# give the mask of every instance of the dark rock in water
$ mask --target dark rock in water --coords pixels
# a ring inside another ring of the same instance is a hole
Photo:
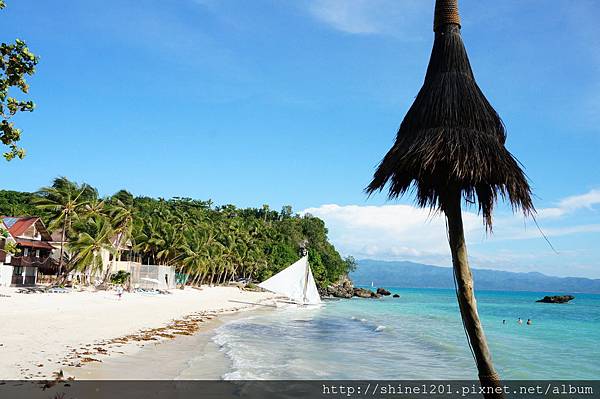
[[[566,303],[574,299],[575,299],[575,297],[571,295],[564,295],[562,296],[546,296],[542,299],[536,301],[536,302],[547,303]]]
[[[394,293],[393,298],[398,298],[401,296],[399,294],[395,294]]]
[[[319,289],[319,293],[322,298],[351,298],[354,296],[364,298],[379,298],[383,295],[389,295],[392,293],[380,287],[376,292],[362,288],[355,288],[351,280],[345,275],[340,278],[336,283],[332,284],[325,288]]]
[[[354,288],[353,295],[357,297],[364,298],[379,298],[382,296],[381,295],[377,293],[367,289],[361,288]]]
[[[352,281],[347,276],[343,276],[335,283],[320,291],[321,296],[325,297],[326,296],[340,298],[352,298],[354,294],[354,289]]]
[[[370,298],[372,293],[374,293],[372,291],[362,288],[354,288],[353,295],[358,297],[365,298]]]

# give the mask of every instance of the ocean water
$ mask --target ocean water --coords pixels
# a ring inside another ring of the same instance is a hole
[[[389,289],[394,293],[401,294],[401,298],[361,299],[327,301],[323,307],[316,309],[282,309],[256,313],[221,326],[216,330],[213,340],[231,361],[231,368],[221,377],[225,379],[476,379],[477,375],[462,325],[454,291],[438,289]],[[569,304],[542,304],[534,301],[549,293],[480,291],[476,295],[480,314],[496,367],[503,379],[600,379],[600,295],[576,294],[576,299]],[[523,326],[516,323],[519,317],[524,320]],[[532,319],[533,325],[524,324],[528,318]]]

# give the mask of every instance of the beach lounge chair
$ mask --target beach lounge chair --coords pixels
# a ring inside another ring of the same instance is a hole
[[[64,288],[56,287],[54,287],[47,290],[48,293],[68,293],[71,291]]]

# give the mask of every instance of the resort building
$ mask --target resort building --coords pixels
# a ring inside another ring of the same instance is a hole
[[[61,231],[56,231],[50,234],[39,217],[23,217],[1,216],[0,221],[0,286],[35,286],[39,278],[50,275],[55,276],[58,272],[58,265],[62,236]],[[100,254],[103,265],[102,269],[93,273],[74,271],[70,273],[71,280],[81,281],[85,280],[98,283],[120,271],[124,271],[130,274],[130,283],[132,287],[166,289],[176,288],[175,266],[142,264],[139,257],[133,250],[132,243],[128,240],[123,240],[118,235],[112,239],[114,254],[106,250],[101,250]],[[66,242],[62,242],[65,255],[69,254]]]
[[[52,238],[41,219],[37,217],[18,217],[2,216],[0,226],[0,285],[9,286],[32,286],[36,284],[38,273],[45,274],[55,274],[58,266],[51,256],[54,248],[51,244]]]
[[[144,264],[142,263],[139,255],[134,252],[132,242],[128,240],[123,240],[117,235],[112,240],[112,245],[117,253],[113,254],[106,250],[101,250],[101,254],[103,265],[103,269],[102,274],[106,273],[113,274],[123,271],[130,274],[130,284],[135,288],[146,288],[169,289],[176,288],[176,279],[175,266]]]

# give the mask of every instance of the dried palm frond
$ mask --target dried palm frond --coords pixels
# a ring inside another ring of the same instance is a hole
[[[505,147],[506,133],[503,123],[476,83],[461,35],[456,1],[437,1],[434,26],[435,38],[432,53],[423,86],[401,124],[394,144],[379,165],[371,182],[366,189],[368,195],[389,185],[389,198],[396,198],[411,190],[416,191],[416,201],[419,206],[445,211],[445,197],[459,190],[468,202],[477,202],[487,228],[491,229],[493,208],[499,196],[509,201],[515,210],[520,209],[527,215],[535,212],[531,197],[531,189],[518,161]]]

